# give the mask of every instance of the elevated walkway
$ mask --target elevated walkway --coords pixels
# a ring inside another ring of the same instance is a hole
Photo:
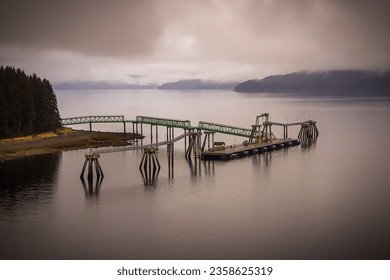
[[[164,126],[169,127],[173,127],[187,129],[191,129],[191,122],[188,120],[169,119],[165,118],[159,118],[147,116],[137,116],[136,119],[136,123],[148,124],[153,125]]]
[[[61,121],[62,125],[73,125],[91,123],[121,123],[125,122],[125,119],[123,115],[107,115],[103,116],[85,116],[77,117],[63,118]]]
[[[144,149],[154,147],[162,146],[172,144],[184,138],[193,134],[196,134],[196,132],[186,132],[176,137],[171,140],[166,141],[162,141],[157,143],[150,144],[137,146],[114,147],[110,148],[96,149],[91,152],[94,154],[100,154],[118,152]]]
[[[198,129],[208,131],[221,133],[238,136],[246,137],[250,138],[252,134],[252,130],[244,128],[227,125],[208,122],[200,121],[198,127],[197,126]]]

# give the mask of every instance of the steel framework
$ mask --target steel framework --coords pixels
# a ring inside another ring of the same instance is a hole
[[[188,120],[182,120],[172,119],[160,118],[145,116],[137,116],[136,118],[136,122],[139,123],[154,125],[164,126],[169,127],[173,127],[187,129],[191,129],[191,122]]]
[[[251,137],[252,131],[253,130],[249,129],[237,127],[226,125],[201,121],[200,120],[198,127],[198,129],[227,134],[238,136],[247,137]]]
[[[73,125],[77,124],[94,123],[121,123],[125,122],[125,119],[123,115],[114,115],[108,116],[87,116],[77,117],[65,118],[61,119],[62,125]]]

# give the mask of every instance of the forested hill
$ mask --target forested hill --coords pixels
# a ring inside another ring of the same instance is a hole
[[[295,72],[290,74],[270,76],[260,80],[249,80],[239,84],[235,87],[235,91],[240,92],[253,92],[276,91],[301,90],[374,90],[390,90],[390,72],[383,73],[371,71],[330,71],[326,72]]]
[[[35,75],[26,75],[22,70],[11,67],[6,67],[0,66],[0,138],[19,136],[48,131],[57,129],[61,126],[61,122],[58,110],[56,97],[54,93],[51,85],[48,80],[39,78]]]

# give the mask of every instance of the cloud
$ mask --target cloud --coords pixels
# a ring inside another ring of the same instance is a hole
[[[191,52],[185,53],[176,50],[172,53],[173,47],[165,50],[166,46],[162,45],[160,49],[167,52],[169,59],[195,59],[199,61],[232,61],[246,63],[264,64],[264,66],[279,65],[283,67],[295,66],[297,68],[356,68],[361,67],[376,68],[384,68],[389,67],[390,58],[389,53],[389,47],[390,37],[386,35],[390,20],[386,13],[390,9],[389,1],[337,1],[315,0],[282,1],[278,0],[267,1],[246,0],[248,1],[203,1],[180,5],[166,13],[172,19],[167,21],[163,35],[166,41],[176,42],[177,47],[181,38],[191,38]]]
[[[373,69],[386,70],[390,68],[390,37],[387,30],[390,20],[387,12],[390,8],[390,0],[290,0],[232,0],[228,1],[210,0],[166,0],[66,1],[53,0],[17,1],[4,0],[0,2],[0,63],[15,63],[20,67],[36,72],[42,72],[57,80],[74,79],[117,79],[144,82],[165,82],[171,79],[194,78],[229,80],[259,78],[271,74],[303,70],[355,69]],[[129,76],[129,73],[143,73],[139,76]]]
[[[153,49],[155,40],[162,30],[161,18],[153,1],[133,0],[129,1],[123,0],[107,1],[101,0],[70,0],[66,1],[58,0],[47,0],[21,1],[5,0],[0,2],[0,37],[3,45],[17,46],[21,45],[36,48],[52,49],[75,52],[91,56],[130,56],[141,55],[149,52]]]

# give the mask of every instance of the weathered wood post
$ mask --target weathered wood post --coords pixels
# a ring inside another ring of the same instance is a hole
[[[87,176],[88,182],[92,183],[93,179],[93,166],[95,166],[95,170],[96,178],[97,182],[103,179],[104,178],[104,174],[100,165],[99,161],[100,155],[95,153],[89,153],[85,155],[85,160],[83,166],[82,171],[80,175],[80,179],[83,181],[84,180],[84,176],[85,170],[88,164],[87,172]]]
[[[161,168],[160,164],[156,155],[156,153],[157,149],[152,147],[153,148],[146,148],[145,147],[143,156],[141,162],[139,166],[139,169],[144,180],[144,185],[146,186],[150,186],[154,184],[159,172]]]

